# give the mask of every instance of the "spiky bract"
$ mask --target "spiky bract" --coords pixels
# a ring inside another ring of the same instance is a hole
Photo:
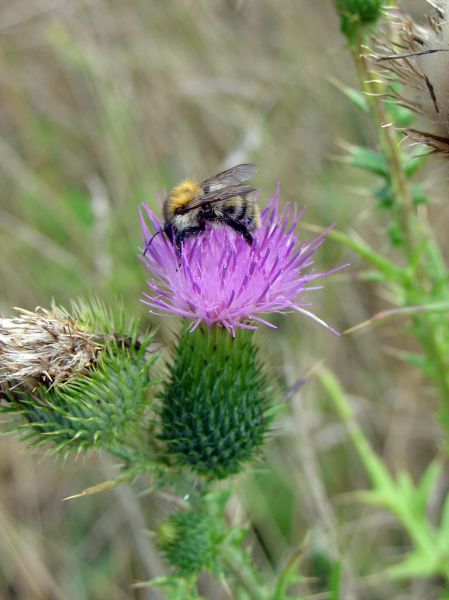
[[[223,478],[240,471],[244,463],[254,458],[258,453],[270,426],[268,411],[270,404],[270,390],[251,332],[242,330],[235,339],[223,328],[215,327],[208,330],[199,329],[190,334],[186,329],[179,339],[173,364],[169,365],[167,381],[163,389],[160,413],[160,434],[167,460],[175,466],[187,466],[197,474],[211,478]]]
[[[214,520],[204,511],[191,509],[186,511],[180,511],[172,515],[160,525],[156,533],[157,542],[162,554],[169,564],[181,575],[186,576],[199,573],[204,568],[209,567],[216,557],[219,547],[220,540]]]

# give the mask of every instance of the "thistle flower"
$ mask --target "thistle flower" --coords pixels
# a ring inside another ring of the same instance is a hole
[[[296,311],[308,316],[335,333],[338,333],[310,311],[302,298],[304,292],[318,289],[322,286],[310,285],[316,280],[341,268],[336,268],[326,273],[316,272],[312,267],[312,256],[325,240],[326,231],[310,242],[301,244],[295,231],[303,212],[287,205],[282,212],[279,207],[279,189],[262,213],[262,225],[255,234],[253,245],[249,246],[243,238],[228,227],[211,227],[207,233],[187,240],[184,245],[180,263],[173,244],[163,235],[156,237],[150,247],[148,243],[154,232],[161,231],[161,223],[147,205],[143,205],[140,214],[144,241],[147,251],[143,259],[150,276],[148,282],[149,292],[145,292],[143,301],[153,314],[180,316],[192,320],[191,332],[202,323],[226,327],[234,337],[237,328],[256,330],[258,324],[276,327],[260,315],[266,313],[282,313]]]
[[[17,386],[31,389],[41,383],[57,385],[77,374],[81,374],[94,363],[100,350],[95,335],[82,328],[74,318],[55,308],[51,311],[40,308],[34,312],[16,308],[20,316],[12,318],[0,318],[0,385],[9,388]]]
[[[377,40],[377,66],[381,67],[390,82],[401,84],[402,90],[393,85],[389,90],[388,96],[393,98],[400,104],[413,111],[421,117],[422,129],[408,129],[407,133],[412,140],[426,144],[435,152],[449,153],[449,0],[441,0],[432,4],[434,9],[428,19],[428,26],[424,27],[415,23],[411,17],[397,10],[392,22],[393,29],[397,32],[398,39],[394,44],[385,38]]]

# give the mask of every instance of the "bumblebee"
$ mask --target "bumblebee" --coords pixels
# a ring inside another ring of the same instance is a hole
[[[250,195],[255,191],[255,187],[242,183],[254,176],[256,169],[255,164],[240,164],[218,174],[202,182],[187,179],[178,184],[165,199],[163,205],[164,232],[171,242],[175,244],[179,257],[181,254],[183,241],[192,236],[198,235],[205,231],[207,222],[226,225],[230,227],[242,236],[250,246],[253,242],[252,234],[260,225],[260,210],[255,201]]]

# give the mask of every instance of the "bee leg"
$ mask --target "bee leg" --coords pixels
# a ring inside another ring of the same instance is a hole
[[[251,246],[253,242],[253,237],[248,229],[245,224],[230,217],[226,215],[222,218],[224,223],[229,226],[242,236],[249,245]]]
[[[198,226],[192,227],[188,227],[180,231],[175,231],[175,242],[177,250],[178,256],[181,257],[182,249],[182,245],[183,241],[192,236],[197,235],[201,233],[205,230],[205,223],[203,222]]]
[[[167,222],[164,226],[164,232],[167,236],[171,243],[173,243],[173,239],[174,235],[173,234],[173,230],[172,226],[168,223]]]

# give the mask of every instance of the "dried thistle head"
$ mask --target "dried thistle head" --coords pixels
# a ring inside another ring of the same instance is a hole
[[[145,415],[154,397],[148,391],[157,384],[151,368],[157,359],[150,333],[139,334],[139,321],[127,321],[123,306],[115,304],[113,312],[95,299],[88,303],[73,303],[69,312],[53,306],[51,310],[37,309],[33,312],[17,309],[19,314],[14,318],[0,318],[0,414],[12,416],[11,431],[18,430],[27,441],[32,440],[33,446],[46,445],[49,452],[67,453],[71,450],[82,451],[92,448],[122,448],[130,436],[144,439],[148,426],[148,420]],[[130,448],[124,454],[126,461],[141,460],[141,452]],[[17,428],[15,424],[17,415],[22,417]]]
[[[449,153],[449,0],[431,2],[433,8],[425,26],[415,23],[411,17],[396,10],[390,22],[390,34],[377,38],[377,47],[376,66],[381,68],[387,78],[392,84],[387,95],[393,98],[401,105],[411,110],[421,117],[422,129],[408,129],[407,133],[412,140],[428,145],[432,152]],[[400,84],[400,90],[394,86],[394,82]]]
[[[33,390],[38,384],[58,385],[84,372],[95,363],[101,349],[98,336],[84,329],[77,320],[55,307],[50,311],[40,308],[34,312],[16,308],[19,314],[17,317],[9,318],[0,317],[0,387],[7,391],[19,386],[23,389]]]

